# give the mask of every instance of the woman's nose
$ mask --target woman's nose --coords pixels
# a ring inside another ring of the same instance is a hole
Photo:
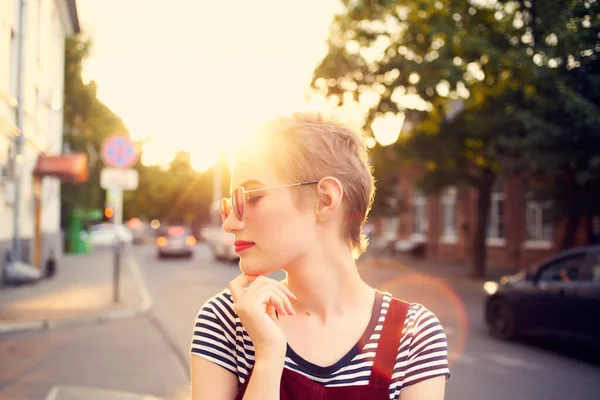
[[[244,228],[244,224],[243,222],[238,220],[234,212],[231,212],[223,221],[222,226],[222,228],[225,232],[229,233],[233,233],[240,230]]]

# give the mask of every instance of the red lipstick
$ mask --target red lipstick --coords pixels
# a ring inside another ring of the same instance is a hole
[[[235,250],[238,254],[254,246],[255,243],[241,240],[237,240],[234,242],[235,248]]]

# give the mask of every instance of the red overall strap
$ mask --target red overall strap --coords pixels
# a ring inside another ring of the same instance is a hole
[[[370,384],[389,386],[391,382],[393,371],[396,361],[405,319],[409,307],[409,303],[392,298],[389,308],[385,317],[384,323],[380,337],[370,378]]]

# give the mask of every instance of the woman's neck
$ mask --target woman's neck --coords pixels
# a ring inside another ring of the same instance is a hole
[[[349,252],[344,249],[343,251],[330,251],[325,254],[319,254],[313,253],[311,259],[305,259],[287,270],[286,284],[297,297],[292,303],[296,313],[310,314],[316,316],[324,322],[331,318],[355,312],[358,307],[369,305],[374,301],[375,291],[364,282],[358,272],[354,260]]]

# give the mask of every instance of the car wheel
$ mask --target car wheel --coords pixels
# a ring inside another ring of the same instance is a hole
[[[490,332],[494,337],[505,340],[513,339],[516,335],[516,322],[513,309],[507,301],[502,299],[495,299],[489,304],[488,315],[488,321]]]

